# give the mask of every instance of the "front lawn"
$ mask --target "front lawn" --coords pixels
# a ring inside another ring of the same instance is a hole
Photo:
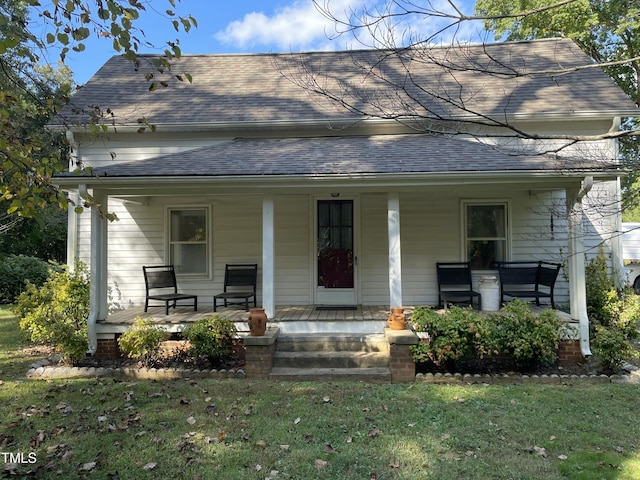
[[[118,381],[106,378],[61,380],[27,379],[26,369],[37,357],[29,356],[15,319],[4,309],[0,309],[0,448],[6,473],[32,474],[38,478],[155,479],[432,479],[640,479],[640,417],[637,410],[640,387],[625,385],[519,385],[453,386],[424,384],[394,385],[368,385],[360,383],[282,383],[252,380],[220,380]]]

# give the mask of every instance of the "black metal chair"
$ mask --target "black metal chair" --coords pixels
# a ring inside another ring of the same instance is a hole
[[[190,294],[178,293],[175,271],[173,265],[164,265],[160,266],[142,266],[145,282],[146,293],[144,311],[147,312],[148,308],[161,305],[149,305],[149,301],[152,300],[163,302],[165,309],[165,315],[169,315],[169,309],[170,303],[175,310],[178,301],[185,300],[191,300],[195,311],[197,311],[197,295]]]
[[[532,298],[536,300],[536,305],[540,306],[540,299],[549,299],[552,308],[555,308],[554,293],[555,284],[562,264],[540,261],[523,262],[497,262],[500,277],[501,289],[501,303],[504,302],[504,296],[508,296],[514,298]],[[546,291],[539,288],[546,287]]]
[[[222,300],[225,307],[231,304],[236,305],[244,305],[246,311],[249,311],[249,300],[253,297],[253,306],[257,307],[256,291],[257,273],[257,264],[227,264],[225,268],[224,291],[214,296],[213,305],[214,312],[217,312],[218,300]],[[230,300],[243,300],[240,302],[230,302]]]
[[[471,269],[470,262],[439,262],[435,264],[437,268],[438,290],[439,295],[438,304],[446,309],[449,303],[457,303],[473,305],[473,299],[478,297],[478,303],[481,304],[481,295],[477,292],[473,291]]]

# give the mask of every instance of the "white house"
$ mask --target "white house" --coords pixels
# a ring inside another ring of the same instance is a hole
[[[490,270],[493,261],[546,260],[564,264],[558,283],[556,303],[568,305],[572,318],[580,323],[582,352],[589,354],[584,278],[585,255],[603,242],[617,263],[621,247],[607,237],[618,229],[619,168],[615,140],[583,142],[549,154],[550,140],[517,140],[500,128],[483,125],[491,119],[544,138],[563,134],[594,136],[618,129],[620,118],[638,114],[636,107],[600,68],[570,69],[590,62],[569,39],[550,39],[430,51],[455,65],[468,65],[453,73],[432,62],[413,61],[419,49],[383,56],[376,51],[240,55],[186,55],[174,62],[173,72],[189,72],[194,82],[178,81],[171,72],[154,76],[169,86],[151,91],[141,69],[119,56],[112,57],[75,96],[52,127],[66,130],[73,145],[73,160],[93,168],[91,172],[60,174],[55,181],[80,203],[89,197],[119,218],[111,223],[94,209],[70,217],[69,254],[90,264],[92,285],[90,340],[95,349],[96,325],[108,318],[108,286],[119,293],[124,306],[144,304],[143,265],[174,264],[181,290],[198,294],[201,308],[210,307],[213,295],[221,290],[226,263],[258,263],[259,271],[258,301],[272,319],[281,305],[363,305],[410,306],[437,303],[436,261],[472,261],[475,281]],[[384,109],[377,118],[367,117],[314,91],[319,85],[349,97],[350,103],[378,100]],[[557,75],[510,76],[468,68],[493,62],[506,69],[558,71]],[[372,70],[409,78],[430,88],[393,91]],[[102,127],[99,133],[88,125],[93,120]]]

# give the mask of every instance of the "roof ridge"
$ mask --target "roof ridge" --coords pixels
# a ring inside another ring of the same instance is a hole
[[[240,57],[265,56],[315,55],[346,53],[373,52],[386,52],[403,51],[411,49],[421,49],[427,47],[418,47],[404,46],[406,47],[388,48],[366,48],[331,50],[314,50],[282,52],[232,52],[210,53],[183,53],[177,59],[188,57]],[[478,47],[482,46],[487,47],[491,47],[520,44],[526,44],[548,42],[552,41],[573,42],[565,37],[550,37],[543,38],[497,42],[477,42],[459,43],[455,45],[443,44],[433,45],[428,48],[441,49]],[[163,56],[162,54],[144,53],[140,53],[136,56],[147,58],[155,58]],[[111,57],[121,57],[125,54],[118,54]]]

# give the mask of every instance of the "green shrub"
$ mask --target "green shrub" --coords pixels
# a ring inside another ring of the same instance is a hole
[[[586,264],[585,269],[585,282],[586,290],[587,310],[590,321],[600,324],[607,324],[611,315],[611,309],[612,302],[616,300],[618,296],[612,276],[610,275],[606,257],[601,246],[599,255]]]
[[[638,355],[636,348],[631,345],[623,331],[614,327],[605,327],[601,325],[596,325],[592,336],[591,345],[594,353],[600,361],[599,367],[603,372],[610,373],[614,373],[623,365],[626,360]]]
[[[0,259],[0,303],[14,303],[16,299],[21,293],[27,289],[27,282],[40,287],[47,279],[51,270],[56,271],[61,271],[61,267],[54,264],[35,257],[20,255],[8,255]]]
[[[490,326],[485,317],[470,309],[452,306],[442,314],[429,308],[418,307],[412,312],[411,321],[415,330],[427,332],[430,336],[427,340],[411,347],[414,359],[417,363],[430,360],[439,365],[455,362],[465,357],[475,356],[481,358],[493,350],[493,341]]]
[[[593,351],[600,363],[600,368],[607,373],[612,373],[621,367],[626,360],[638,356],[638,352],[631,342],[639,337],[638,329],[640,322],[640,300],[630,287],[616,290],[612,274],[610,275],[605,254],[601,248],[599,255],[588,263],[586,267],[586,285],[587,309],[589,317]]]
[[[31,283],[27,284],[27,289],[19,295],[13,311],[20,320],[20,328],[28,332],[31,340],[35,342],[53,346],[67,361],[74,362],[84,357],[88,348],[87,331],[87,319],[89,312],[89,282],[86,268],[79,262],[72,273],[67,270],[59,271],[51,271],[49,278],[39,287]]]
[[[214,366],[221,358],[230,353],[233,339],[237,335],[237,330],[234,323],[224,317],[217,315],[200,320],[186,327],[182,334],[184,339],[189,342],[188,353],[198,362],[204,359]]]
[[[501,312],[489,315],[496,341],[496,347],[500,352],[512,358],[519,367],[527,368],[539,363],[545,364],[554,362],[557,357],[557,351],[559,340],[559,332],[562,322],[557,313],[550,309],[546,309],[538,313],[534,312],[530,304],[522,300],[514,299],[505,305]]]
[[[167,334],[163,328],[155,324],[149,319],[144,319],[139,316],[135,318],[133,326],[118,338],[119,349],[128,357],[135,359],[142,363],[145,367],[149,367],[159,357],[161,342],[166,338]]]

